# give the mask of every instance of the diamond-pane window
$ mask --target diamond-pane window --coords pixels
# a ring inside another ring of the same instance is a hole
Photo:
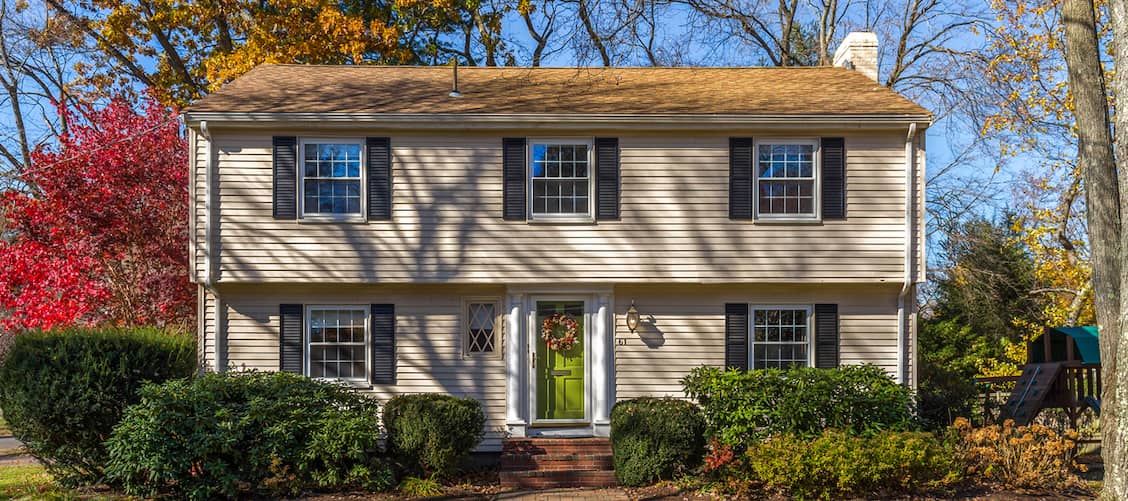
[[[465,340],[466,353],[470,355],[491,355],[497,353],[498,335],[498,315],[499,307],[497,301],[471,301],[466,304]]]

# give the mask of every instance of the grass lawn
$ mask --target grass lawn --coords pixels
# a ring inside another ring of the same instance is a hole
[[[56,486],[51,482],[51,478],[44,470],[42,466],[34,465],[23,465],[19,466],[0,466],[0,501],[22,501],[43,500],[66,501],[72,500],[95,501],[120,501],[130,499],[122,496],[101,494],[85,491],[78,491]]]

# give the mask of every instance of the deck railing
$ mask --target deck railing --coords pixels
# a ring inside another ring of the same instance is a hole
[[[1083,364],[1073,365],[1067,364],[1059,377],[1060,393],[1058,397],[1062,403],[1072,406],[1082,406],[1086,401],[1087,396],[1100,399],[1102,387],[1100,364]]]
[[[1094,402],[1099,401],[1102,389],[1101,368],[1100,364],[1082,364],[1078,362],[1066,362],[1046,398],[1044,407],[1066,409],[1072,415],[1086,407],[1091,407]],[[975,382],[982,398],[982,419],[985,424],[996,420],[1002,415],[1006,415],[1007,410],[1003,404],[1021,376],[997,376],[995,377],[976,377]]]

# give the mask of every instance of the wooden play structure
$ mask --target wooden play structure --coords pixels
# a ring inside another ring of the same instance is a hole
[[[1076,427],[1078,418],[1085,409],[1092,409],[1096,414],[1100,415],[1101,367],[1098,329],[1094,326],[1049,328],[1040,336],[1030,341],[1027,346],[1027,363],[1023,366],[1021,375],[1017,376],[994,378],[979,378],[978,382],[992,384],[1014,382],[1015,386],[999,414],[1004,419],[1012,419],[1019,425],[1029,425],[1044,408],[1059,408],[1064,410],[1072,426]]]

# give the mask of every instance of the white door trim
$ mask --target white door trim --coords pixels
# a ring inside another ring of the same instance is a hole
[[[510,436],[521,437],[532,435],[553,436],[609,436],[611,409],[615,402],[615,369],[613,339],[615,321],[612,290],[610,286],[526,286],[511,286],[506,295],[506,338],[505,349],[506,371],[506,422]],[[585,321],[585,419],[569,422],[538,420],[535,431],[529,429],[536,415],[535,354],[536,342],[539,338],[539,330],[535,324],[535,303],[539,300],[584,300]]]

